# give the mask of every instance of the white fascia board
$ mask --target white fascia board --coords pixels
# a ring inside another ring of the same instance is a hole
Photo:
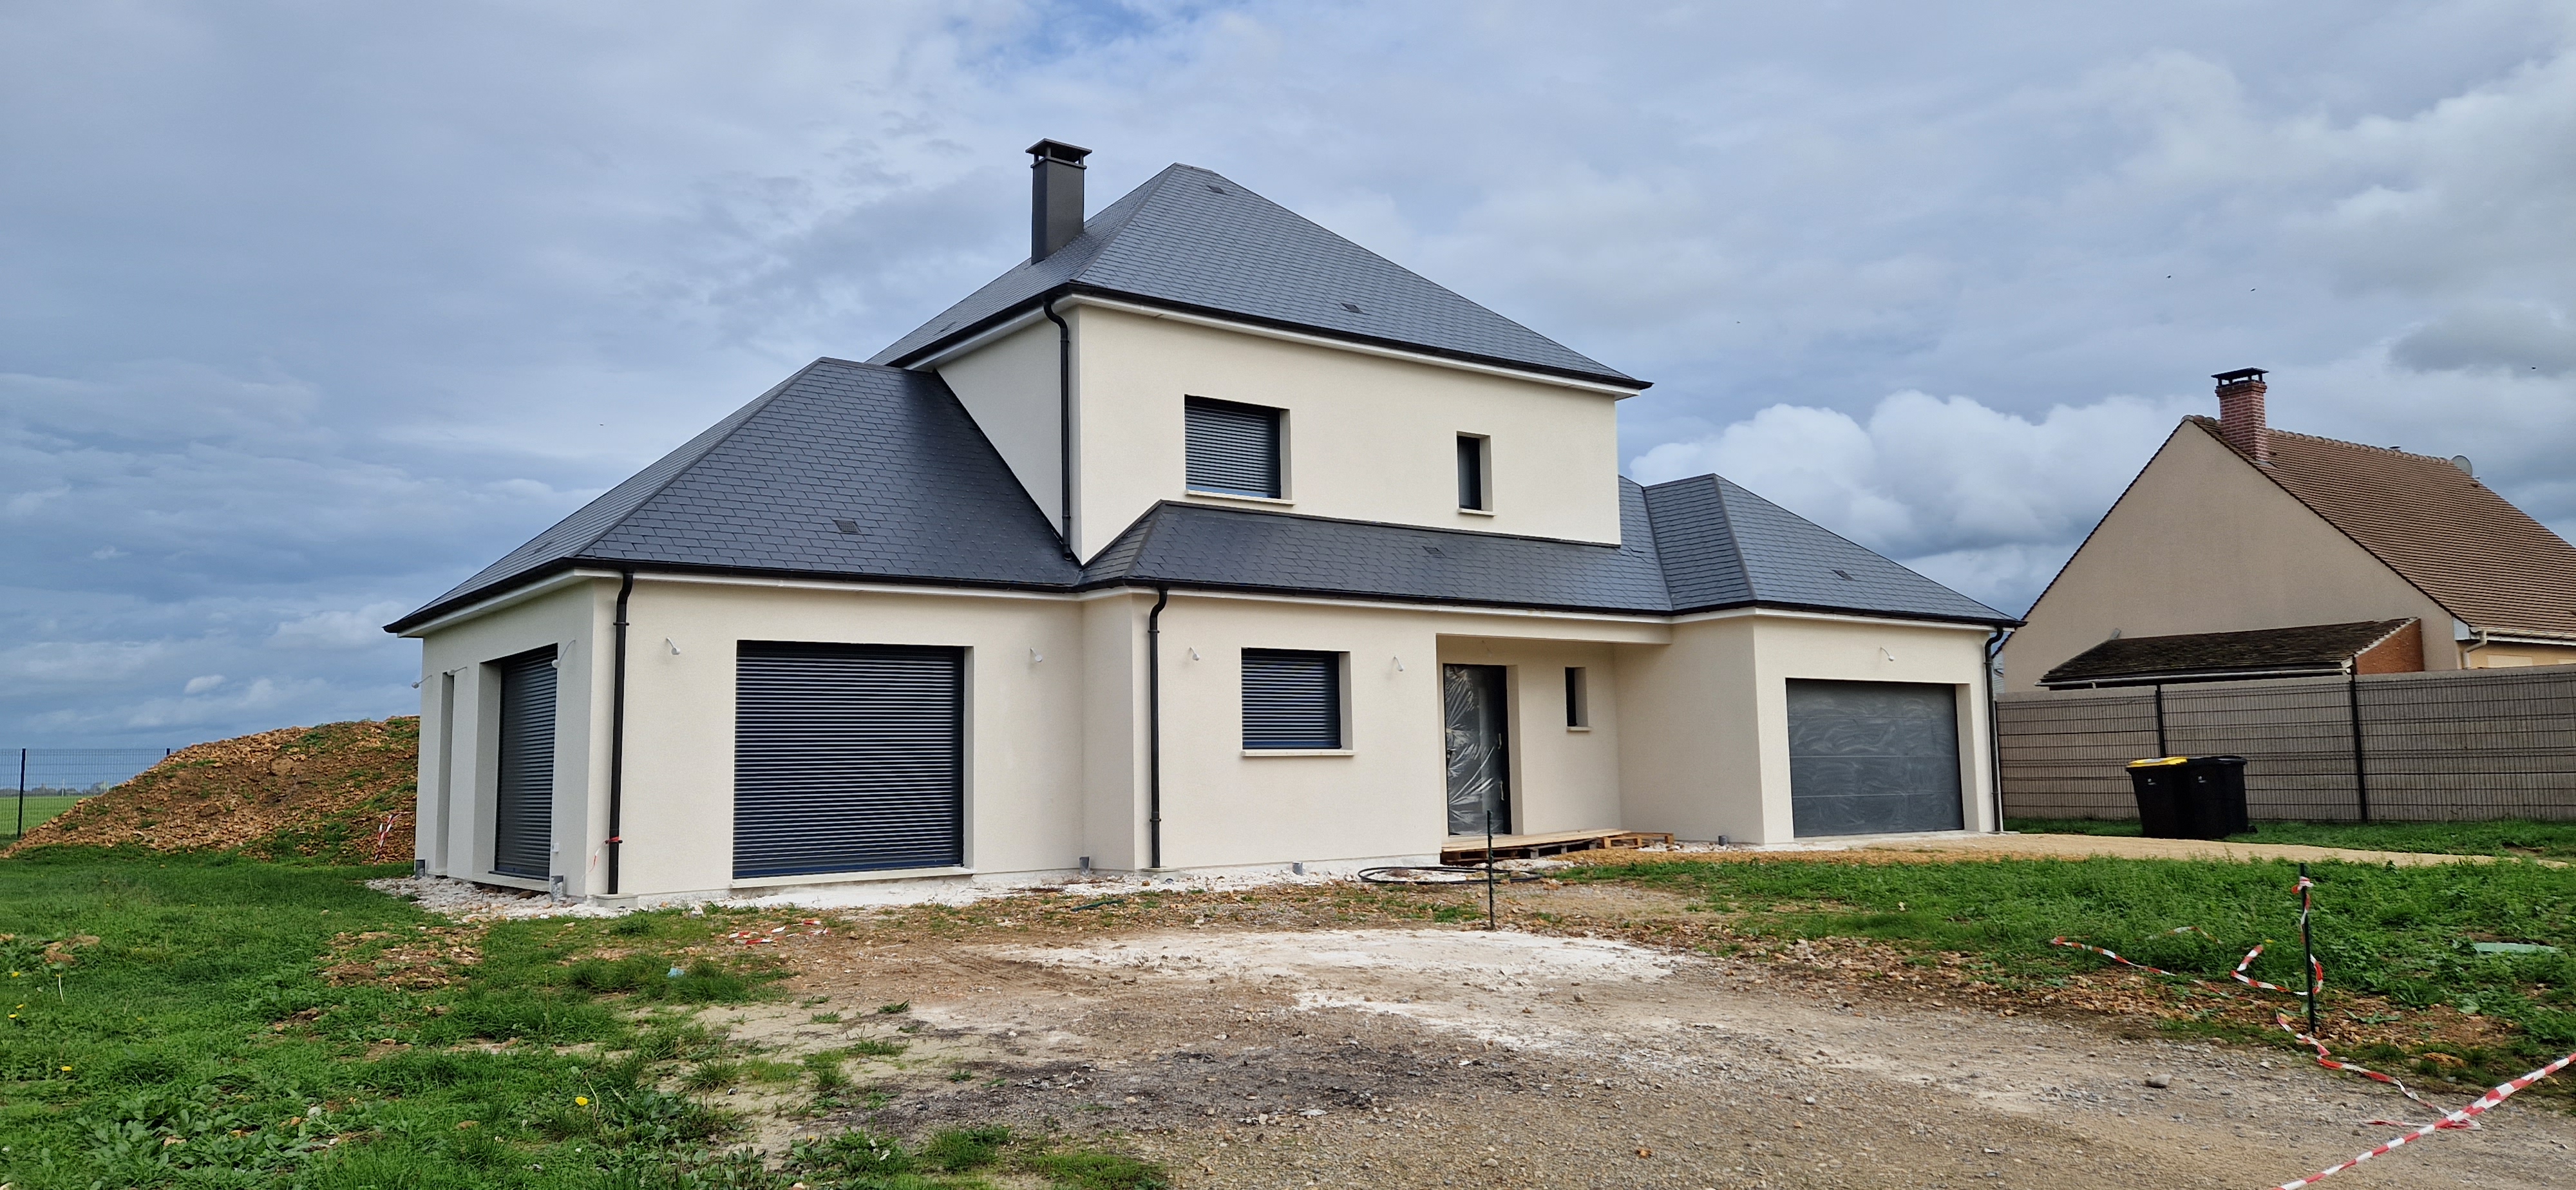
[[[1940,620],[1928,620],[1847,613],[1834,613],[1762,607],[1742,607],[1670,617],[1667,622],[1677,625],[1746,617],[1760,617],[1887,627],[1941,629],[1989,635],[1994,627],[1990,625]]]
[[[1608,613],[1484,606],[1464,603],[1421,602],[1324,597],[1194,589],[1181,584],[1165,584],[1173,588],[1174,594],[1199,599],[1224,599],[1347,608],[1417,612],[1438,612],[1451,614],[1661,626],[1675,622],[1671,617],[1653,613]]]
[[[1017,332],[1041,320],[1044,316],[1042,304],[986,330],[954,343],[905,366],[909,370],[934,370],[943,364]],[[1070,304],[1059,300],[1059,305]]]
[[[620,572],[589,569],[574,569],[473,603],[398,634],[404,638],[422,638],[431,633],[535,598],[585,581],[621,578]]]
[[[1061,591],[1038,591],[941,585],[932,583],[912,584],[820,579],[794,579],[744,575],[649,573],[638,573],[638,583],[673,583],[878,594],[1053,601],[1070,600],[1077,597]]]
[[[2479,634],[2477,639],[2486,644],[2513,644],[2561,647],[2576,647],[2576,637],[2545,636],[2520,633],[2485,632]]]
[[[1263,326],[1086,295],[1074,295],[1058,302],[1059,309],[1071,306],[1091,306],[1141,316],[1342,351],[1557,386],[1624,399],[1644,390],[1463,360]]]

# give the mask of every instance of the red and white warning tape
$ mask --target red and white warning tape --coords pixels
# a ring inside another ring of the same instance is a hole
[[[2300,1190],[2323,1178],[2351,1168],[2437,1131],[2477,1129],[2476,1117],[2534,1083],[2576,1063],[2576,1053],[2571,1053],[2527,1074],[2493,1088],[2475,1102],[2432,1123],[2419,1126],[2400,1121],[2372,1120],[2370,1124],[2414,1129],[2339,1165],[2279,1186],[2275,1190]],[[2299,1031],[2287,1014],[2275,1012],[2275,1025],[2315,1051],[2315,1061],[2322,1067],[2354,1073],[2393,1086],[2413,1102],[2431,1106],[2397,1078],[2333,1057],[2329,1048],[2317,1038]],[[2231,972],[2231,978],[2245,985],[2305,999],[2321,993],[2325,983],[2322,964],[2310,957],[2310,985],[2306,992],[2251,978],[2245,973],[2269,942],[2254,946]],[[2105,948],[2084,944],[2062,936],[2050,940],[2052,945],[2087,951],[2141,970],[2212,986],[2209,981],[2136,962]],[[2303,874],[2294,887],[2301,897],[2300,922],[2304,927],[2311,914],[2314,882]],[[2183,926],[2166,933],[2196,932],[2211,936],[2197,926]]]
[[[2418,1127],[2348,1160],[2303,1178],[2281,1184],[2276,1190],[2299,1190],[2329,1176],[2352,1168],[2440,1130],[2472,1127],[2474,1117],[2495,1107],[2514,1094],[2576,1062],[2576,1053],[2571,1053],[2527,1074],[2494,1087],[2472,1104],[2446,1115],[2442,1120]]]

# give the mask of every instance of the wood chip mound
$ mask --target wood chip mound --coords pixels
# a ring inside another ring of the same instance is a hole
[[[148,771],[91,798],[30,831],[0,857],[44,847],[135,847],[164,852],[236,851],[268,861],[299,857],[337,863],[402,863],[412,859],[419,721],[416,716],[282,729],[182,748]]]

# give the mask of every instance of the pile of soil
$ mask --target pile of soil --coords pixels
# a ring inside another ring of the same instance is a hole
[[[235,851],[266,860],[302,858],[334,863],[401,863],[412,859],[419,720],[414,716],[282,729],[182,748],[151,769],[39,825],[0,857],[42,847],[138,847],[158,851]]]

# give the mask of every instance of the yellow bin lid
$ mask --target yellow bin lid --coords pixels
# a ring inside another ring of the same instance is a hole
[[[2142,759],[2130,762],[2126,767],[2133,768],[2153,767],[2179,765],[2187,763],[2189,757],[2179,756],[2170,756],[2160,758]]]

